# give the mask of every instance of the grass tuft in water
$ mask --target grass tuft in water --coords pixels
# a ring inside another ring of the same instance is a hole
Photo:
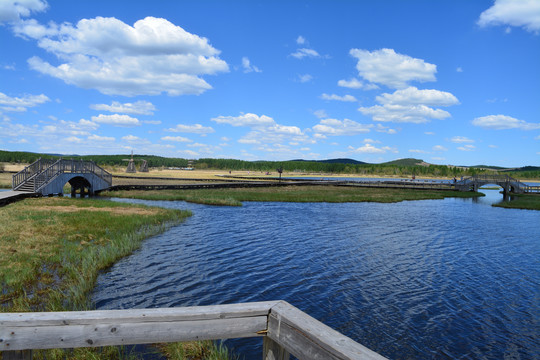
[[[218,205],[241,206],[243,201],[295,202],[328,202],[332,203],[353,202],[398,202],[408,200],[442,199],[448,197],[471,197],[484,196],[480,193],[449,191],[404,189],[370,188],[335,186],[286,186],[282,187],[244,188],[214,189],[179,190],[129,191],[118,191],[102,193],[103,196],[133,198],[149,200],[181,200],[203,204]]]
[[[540,210],[540,195],[516,194],[518,195],[512,195],[512,201],[506,201],[494,204],[491,206],[497,207],[517,209]]]

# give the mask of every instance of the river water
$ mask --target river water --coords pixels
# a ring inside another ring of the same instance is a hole
[[[477,199],[456,199],[409,201],[391,204],[371,203],[297,203],[247,202],[241,207],[219,207],[176,202],[113,199],[113,200],[192,210],[193,216],[183,223],[145,242],[140,250],[119,262],[99,277],[93,298],[99,309],[145,308],[221,304],[282,299],[384,356],[395,359],[539,359],[540,352],[540,211],[494,208],[490,204],[503,198],[496,190],[483,190],[488,196]],[[225,343],[246,359],[261,359],[261,338],[229,341]]]

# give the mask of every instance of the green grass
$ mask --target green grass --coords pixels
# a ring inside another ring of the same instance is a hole
[[[493,206],[497,207],[517,209],[540,210],[540,195],[529,195],[520,194],[516,195],[512,195],[512,201],[506,201],[495,204]]]
[[[209,360],[232,359],[237,359],[237,357],[230,353],[229,349],[220,342],[215,342],[207,340],[203,341],[186,343],[173,343],[161,344],[158,346],[161,352],[169,358],[178,359],[205,359]]]
[[[0,208],[0,231],[2,238],[0,245],[0,282],[2,289],[0,296],[0,311],[54,311],[87,309],[90,305],[86,298],[93,287],[99,271],[110,266],[119,259],[129,254],[139,246],[144,239],[165,229],[168,223],[177,222],[188,216],[188,212],[119,204],[101,200],[81,200],[62,198],[44,198],[40,199],[29,199]]]
[[[105,196],[143,199],[148,200],[180,200],[203,204],[240,206],[243,201],[307,202],[328,202],[332,203],[349,202],[397,202],[409,200],[442,199],[448,197],[469,197],[484,196],[480,193],[430,190],[396,189],[368,188],[333,186],[285,186],[283,187],[246,188],[218,189],[174,190],[139,191],[118,191],[101,193]]]
[[[0,312],[92,310],[94,305],[88,300],[99,273],[139,247],[143,240],[166,229],[171,224],[179,222],[191,214],[186,211],[117,203],[94,199],[42,198],[25,200],[0,208],[0,308]],[[137,359],[143,357],[128,347],[113,346],[100,348],[82,348],[67,350],[57,349],[44,351],[34,350],[34,359]],[[209,354],[224,354],[227,350],[210,342],[167,345],[179,349],[202,348]],[[171,359],[184,359],[187,357],[175,357],[173,353]],[[227,354],[219,359],[230,358]]]

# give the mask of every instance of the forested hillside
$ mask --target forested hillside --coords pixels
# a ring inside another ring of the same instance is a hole
[[[398,176],[408,177],[415,176],[459,177],[480,174],[486,174],[503,173],[518,178],[536,179],[540,178],[540,168],[531,166],[509,170],[487,169],[487,165],[483,167],[457,167],[442,165],[429,165],[418,159],[402,159],[380,164],[371,164],[359,162],[351,159],[335,159],[320,161],[295,160],[291,161],[249,161],[230,159],[201,158],[191,164],[197,169],[211,169],[237,171],[243,170],[248,171],[275,172],[279,167],[288,172],[295,172],[327,174],[349,174],[361,176],[367,175]],[[0,151],[0,162],[13,163],[31,163],[40,158],[52,159],[61,157],[57,155],[41,154],[26,152],[18,152]],[[147,160],[149,168],[188,167],[188,160],[181,158],[171,158],[149,155],[133,155],[136,161],[142,159]],[[125,159],[129,159],[131,155],[112,155],[62,156],[68,158],[91,160],[102,166],[127,166]]]

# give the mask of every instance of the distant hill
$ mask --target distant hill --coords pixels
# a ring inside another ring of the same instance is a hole
[[[470,168],[485,169],[502,170],[509,170],[506,168],[497,166],[479,165],[476,165],[472,166],[466,166]]]
[[[510,169],[504,170],[504,172],[508,171],[515,172],[536,171],[540,171],[540,167],[536,166],[525,166],[520,168]]]
[[[405,159],[400,159],[388,162],[383,163],[381,164],[388,165],[408,166],[422,165],[426,164],[423,160],[419,159],[409,158],[403,158]]]
[[[308,162],[326,163],[335,164],[351,164],[358,165],[367,164],[367,163],[347,158],[341,158],[337,159],[317,160],[305,160],[301,159],[291,160],[289,161]]]

